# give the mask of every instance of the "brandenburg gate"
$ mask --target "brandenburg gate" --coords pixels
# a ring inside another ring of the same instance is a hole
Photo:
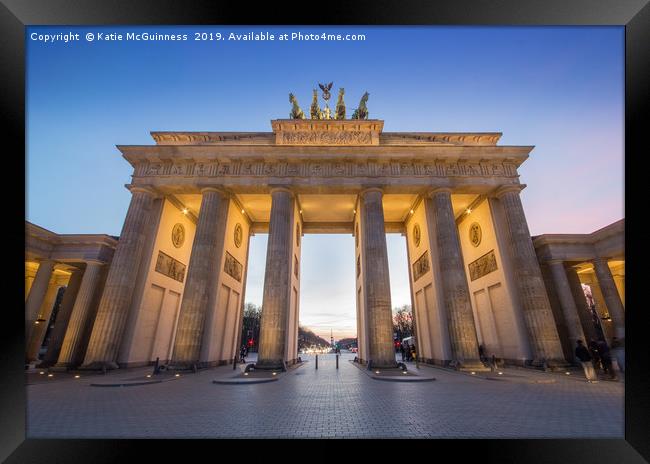
[[[364,99],[352,119],[346,119],[341,92],[335,113],[311,110],[312,119],[306,119],[292,94],[292,118],[271,120],[271,132],[152,132],[155,145],[121,145],[117,147],[134,169],[128,188],[133,195],[103,288],[81,368],[96,369],[147,365],[157,359],[179,369],[212,366],[232,362],[237,355],[248,265],[249,236],[268,232],[258,368],[280,369],[297,360],[301,249],[301,236],[312,233],[349,233],[355,237],[355,255],[349,258],[355,268],[359,361],[373,367],[395,367],[386,232],[405,235],[420,360],[465,369],[480,369],[478,336],[496,340],[497,356],[521,364],[566,364],[562,348],[520,198],[519,168],[534,147],[497,145],[501,133],[384,132],[384,120],[369,119]]]

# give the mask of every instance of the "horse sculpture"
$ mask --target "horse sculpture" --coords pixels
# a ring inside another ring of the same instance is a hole
[[[311,115],[311,119],[317,119],[319,120],[324,118],[323,112],[322,111],[318,103],[318,99],[317,90],[313,89],[313,98],[310,110]]]
[[[369,92],[365,92],[361,99],[360,103],[358,108],[354,110],[353,114],[351,119],[368,119],[369,113],[366,104],[369,96]]]
[[[290,118],[293,119],[305,119],[305,115],[301,108],[299,106],[297,100],[294,95],[291,92],[289,95],[289,100],[291,104],[292,102],[292,109],[290,114]]]
[[[340,88],[339,90],[338,99],[335,111],[335,119],[341,120],[345,119],[346,111],[345,104],[343,99],[344,93],[344,88]]]

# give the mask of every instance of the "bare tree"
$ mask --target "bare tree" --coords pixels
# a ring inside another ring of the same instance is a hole
[[[397,339],[401,341],[402,339],[413,335],[413,326],[412,309],[410,305],[405,305],[393,309],[393,330],[397,335]]]

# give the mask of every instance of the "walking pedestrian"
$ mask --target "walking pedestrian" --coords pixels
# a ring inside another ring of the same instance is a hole
[[[592,362],[594,369],[598,372],[601,368],[601,364],[600,360],[599,349],[597,341],[591,337],[589,345],[589,350],[592,357]]]
[[[485,349],[483,345],[484,344],[479,344],[478,350],[479,354],[479,358],[481,362],[485,365],[486,363],[486,356]]]
[[[605,372],[611,380],[616,380],[617,376],[613,368],[610,351],[608,345],[604,340],[598,341],[599,352],[601,360],[602,365]]]
[[[240,352],[240,361],[241,363],[245,363],[246,361],[247,349],[246,345],[242,345]]]
[[[579,360],[583,368],[587,381],[591,383],[597,382],[597,375],[594,369],[592,362],[592,357],[589,352],[589,351],[584,345],[583,340],[577,340],[577,345],[575,351],[575,355]]]
[[[625,369],[625,350],[623,342],[616,337],[612,337],[611,352],[613,356],[616,360],[620,371],[624,373]]]
[[[415,344],[411,345],[411,352],[412,360],[415,361],[417,359],[416,354],[417,356],[415,345],[413,345]]]
[[[403,363],[405,360],[405,352],[404,345],[401,343],[400,344],[401,359]]]

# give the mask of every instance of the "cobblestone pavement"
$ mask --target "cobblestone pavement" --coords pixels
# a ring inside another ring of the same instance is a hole
[[[222,437],[245,438],[292,438],[311,437],[360,438],[386,437],[403,438],[594,438],[599,437],[620,438],[624,437],[624,383],[607,381],[591,384],[573,377],[509,368],[498,381],[431,367],[421,367],[421,373],[437,378],[431,382],[405,383],[374,380],[350,362],[354,355],[343,354],[337,371],[334,355],[320,355],[318,371],[311,357],[305,356],[310,362],[283,375],[277,382],[248,385],[220,385],[212,383],[214,379],[233,375],[232,365],[181,376],[171,381],[147,385],[123,387],[92,387],[92,382],[141,377],[150,372],[151,368],[110,373],[105,376],[41,376],[27,386],[27,437],[32,438],[211,438]]]

